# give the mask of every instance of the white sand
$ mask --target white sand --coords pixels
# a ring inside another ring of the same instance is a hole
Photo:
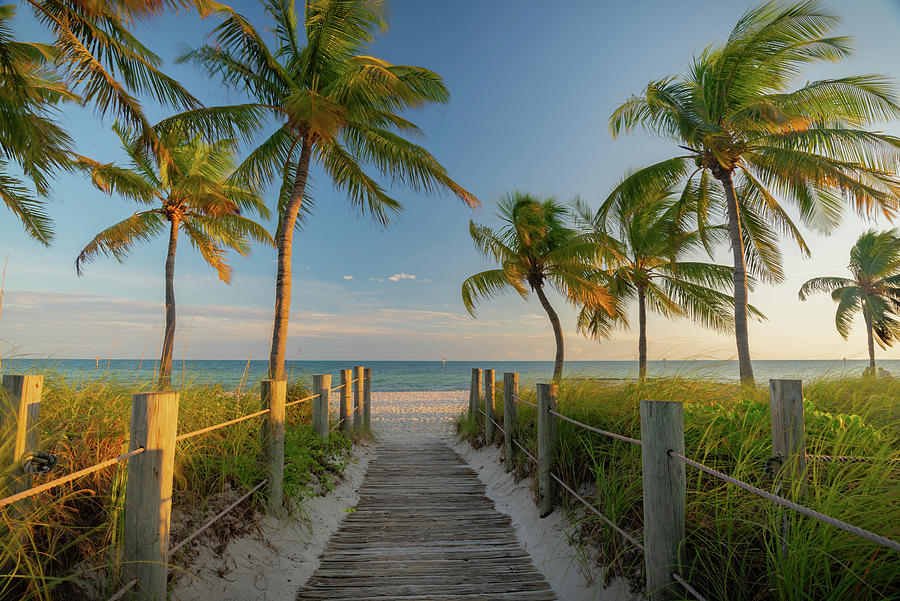
[[[589,586],[583,574],[577,551],[569,545],[567,533],[574,528],[560,511],[541,521],[533,501],[530,478],[517,484],[498,461],[498,451],[493,448],[477,450],[455,440],[452,422],[468,406],[468,391],[372,392],[372,427],[379,440],[441,439],[452,445],[479,475],[497,509],[511,518],[517,537],[562,601],[631,600],[626,587],[616,584],[601,591],[598,585]],[[259,529],[231,540],[222,556],[199,555],[178,579],[172,597],[176,601],[241,601],[251,599],[270,601],[293,601],[298,590],[319,566],[319,555],[346,515],[358,500],[358,490],[364,478],[369,461],[378,452],[376,445],[359,447],[355,453],[357,460],[347,467],[344,481],[328,495],[304,500],[301,509],[303,519],[279,521],[263,517]],[[332,414],[336,414],[340,395],[333,394],[330,402]]]

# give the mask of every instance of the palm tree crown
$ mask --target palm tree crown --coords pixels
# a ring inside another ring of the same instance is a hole
[[[862,313],[865,323],[871,371],[875,368],[874,340],[883,349],[892,345],[900,333],[900,236],[896,229],[879,232],[872,230],[863,233],[851,249],[849,267],[852,277],[821,277],[810,279],[799,290],[799,300],[806,300],[811,294],[819,292],[830,293],[833,301],[838,304],[835,319],[836,328],[845,341],[849,336],[855,313]]]
[[[601,248],[592,237],[578,232],[567,224],[571,216],[569,209],[554,199],[541,199],[518,191],[500,199],[498,215],[504,224],[498,231],[470,221],[470,234],[479,251],[500,265],[500,269],[492,269],[470,276],[462,284],[462,299],[467,311],[474,316],[475,304],[479,298],[489,298],[511,290],[518,292],[525,300],[531,290],[537,295],[551,322],[557,345],[554,376],[557,380],[561,377],[564,357],[562,330],[558,316],[546,296],[544,288],[547,284],[561,293],[573,304],[582,303],[591,307],[604,307],[613,312],[614,301],[605,288],[592,278],[600,259]]]
[[[642,94],[633,96],[614,111],[609,122],[614,135],[641,126],[671,139],[690,153],[651,166],[644,171],[653,179],[687,180],[685,197],[702,223],[723,214],[727,222],[734,261],[735,325],[742,382],[753,382],[747,331],[747,271],[770,282],[783,279],[778,234],[788,235],[808,254],[806,242],[778,199],[786,199],[797,207],[804,223],[819,229],[829,229],[838,222],[845,200],[863,215],[879,210],[890,217],[897,212],[900,187],[893,172],[900,162],[900,139],[865,129],[870,124],[900,116],[900,109],[892,83],[878,75],[859,75],[811,82],[791,92],[788,87],[806,64],[823,61],[837,62],[850,54],[849,38],[827,35],[839,21],[817,1],[767,2],[744,13],[725,43],[702,52],[685,75],[652,81]],[[722,186],[713,186],[709,176],[718,180]]]

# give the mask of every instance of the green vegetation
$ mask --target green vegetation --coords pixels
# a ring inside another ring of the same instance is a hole
[[[875,375],[875,360],[874,337],[883,350],[892,344],[900,331],[898,312],[900,308],[900,239],[896,230],[877,232],[871,230],[862,234],[850,251],[849,269],[853,275],[852,279],[837,277],[824,277],[814,278],[804,283],[799,292],[799,299],[804,300],[813,292],[827,292],[838,305],[835,320],[836,328],[844,339],[848,338],[855,312],[861,312],[864,317],[871,373]]]
[[[687,536],[683,576],[708,598],[733,601],[899,600],[896,576],[900,571],[900,556],[851,534],[787,510],[776,509],[771,503],[687,466]],[[853,463],[809,462],[808,491],[802,502],[816,510],[897,540],[900,534],[895,508],[900,482],[900,464],[888,460],[900,460],[900,381],[868,378],[832,378],[807,382],[804,389],[807,453],[820,455],[869,456],[873,461]],[[684,403],[686,455],[691,458],[764,489],[772,489],[772,477],[766,473],[766,461],[772,454],[767,390],[693,379],[663,379],[615,383],[565,379],[559,388],[559,411],[564,415],[611,432],[640,439],[639,399],[676,400]],[[561,477],[614,522],[631,533],[642,529],[641,448],[559,421],[558,469]],[[576,499],[564,500],[577,524],[579,541],[599,549],[598,565],[610,567],[606,577],[625,576],[637,590],[642,586],[643,557],[610,528],[583,510]],[[535,414],[531,406],[518,405],[524,446],[535,452]],[[461,433],[477,443],[484,427],[463,416],[458,423]],[[782,555],[777,528],[782,517],[787,518],[787,553]],[[532,385],[520,388],[524,399],[534,401]],[[523,457],[518,457],[522,476],[532,469]]]
[[[107,598],[119,584],[117,580],[127,464],[119,464],[34,497],[32,512],[17,521],[8,507],[2,513],[5,524],[0,525],[13,535],[0,538],[0,564],[14,567],[15,577],[0,578],[0,598],[32,600],[86,598],[85,590],[93,590],[98,598]],[[59,455],[59,467],[46,476],[35,476],[35,485],[127,452],[131,395],[136,383],[101,379],[74,384],[48,372],[40,412],[40,449]],[[181,517],[196,514],[205,520],[266,477],[259,441],[260,419],[252,419],[179,442],[176,447],[172,543],[176,543],[190,533],[199,523],[184,524]],[[349,460],[350,441],[338,432],[323,440],[312,432],[310,402],[287,408],[285,451],[285,495],[297,504],[285,503],[302,511],[299,502],[306,497],[331,490]],[[217,387],[187,385],[181,391],[178,432],[187,432],[255,412],[259,407],[259,391],[255,389],[232,391]],[[252,527],[256,503],[249,501],[235,510],[243,513],[245,528]],[[304,383],[296,383],[290,387],[287,402],[310,395]],[[227,525],[216,525],[206,537],[226,538],[234,534]]]

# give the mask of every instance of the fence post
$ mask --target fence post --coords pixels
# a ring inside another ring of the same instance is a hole
[[[641,429],[644,529],[644,550],[648,598],[652,601],[674,599],[679,591],[671,573],[678,571],[680,551],[685,535],[685,505],[686,485],[685,464],[668,456],[670,450],[684,455],[684,436],[683,407],[681,402],[641,400],[640,405]]]
[[[789,493],[794,487],[802,496],[807,466],[806,461],[805,432],[802,387],[802,380],[783,380],[771,379],[769,383],[770,387],[770,406],[773,454],[781,459],[782,465],[777,478],[783,485],[782,489]]]
[[[480,389],[481,385],[481,374],[482,370],[479,368],[473,368],[472,371],[469,404],[469,412],[471,416],[477,420],[477,411],[480,401],[481,393]]]
[[[167,559],[172,499],[174,458],[179,396],[178,392],[149,392],[133,394],[130,427],[130,452],[143,447],[144,452],[131,458],[128,465],[124,521],[124,567],[127,580],[137,579],[137,597],[143,601],[165,601],[167,592]]]
[[[363,406],[363,427],[368,431],[371,427],[371,368],[365,368],[364,371]]]
[[[314,375],[313,382],[314,389],[313,391],[316,396],[313,400],[313,424],[315,432],[322,438],[328,438],[329,434],[329,401],[332,375],[328,374],[322,375]]]
[[[485,443],[488,445],[492,444],[494,437],[494,426],[493,422],[494,410],[494,395],[495,373],[493,369],[486,369],[484,372],[484,389],[485,435]]]
[[[358,366],[353,369],[353,429],[358,430],[362,429],[363,419],[363,389],[364,367]]]
[[[341,382],[342,386],[340,394],[340,406],[339,410],[340,428],[345,434],[350,435],[351,421],[350,411],[351,397],[350,382],[352,379],[351,375],[352,369],[345,369],[341,371]]]
[[[506,466],[506,472],[513,471],[515,464],[515,448],[513,442],[517,436],[518,426],[518,409],[513,396],[518,396],[518,387],[519,373],[504,373],[504,399],[503,404],[504,408],[503,423],[505,444]]]
[[[32,476],[23,472],[21,464],[24,455],[35,450],[39,444],[37,427],[43,380],[43,375],[3,375],[2,380],[0,419],[1,444],[4,451],[4,456],[0,465],[0,474],[7,471],[7,481],[0,483],[0,495],[7,496],[26,490],[32,486]],[[29,513],[32,505],[32,498],[20,501],[10,508],[10,516],[24,516]]]
[[[555,454],[557,438],[557,417],[551,414],[549,410],[556,410],[557,388],[556,383],[538,383],[537,388],[537,443],[538,473],[540,517],[545,517],[553,511],[556,493],[555,483],[550,475],[555,463],[556,458]]]
[[[261,399],[262,409],[269,409],[261,426],[263,448],[266,452],[266,459],[268,466],[268,480],[269,494],[267,508],[269,514],[275,516],[281,516],[283,512],[283,494],[285,419],[286,380],[261,380]]]

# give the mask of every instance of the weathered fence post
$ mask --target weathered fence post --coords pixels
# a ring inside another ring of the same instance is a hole
[[[2,382],[0,417],[0,433],[2,437],[0,444],[4,452],[0,466],[0,475],[7,471],[7,479],[0,484],[0,496],[6,496],[22,492],[32,486],[32,476],[23,472],[21,464],[24,455],[37,449],[39,440],[37,427],[43,380],[43,375],[3,375]],[[32,505],[31,498],[17,502],[10,510],[10,516],[23,516],[28,514]]]
[[[314,375],[313,382],[313,393],[317,396],[313,400],[313,424],[315,432],[322,438],[327,438],[329,435],[329,401],[331,386],[331,374],[320,375]]]
[[[484,389],[485,435],[485,443],[488,445],[492,444],[494,437],[494,426],[493,422],[494,410],[494,395],[495,373],[493,369],[486,369],[484,372]]]
[[[781,380],[771,379],[769,383],[770,387],[770,406],[773,454],[781,459],[781,468],[777,476],[778,480],[783,483],[783,489],[789,493],[793,488],[802,495],[806,473],[806,455],[802,380]]]
[[[472,417],[477,420],[477,410],[480,403],[481,391],[481,374],[482,370],[478,368],[473,368],[472,371],[470,392],[469,405],[469,412]]]
[[[261,380],[261,399],[262,409],[269,409],[261,426],[262,442],[266,454],[269,494],[267,508],[269,514],[275,516],[281,516],[283,512],[283,497],[285,418],[286,380]]]
[[[351,392],[350,388],[352,370],[345,369],[341,371],[341,382],[342,386],[340,394],[340,404],[339,411],[340,429],[349,436],[351,427],[350,417],[351,405]]]
[[[518,395],[518,387],[519,373],[504,373],[504,398],[503,405],[504,409],[503,422],[506,462],[506,471],[513,471],[515,464],[515,448],[513,442],[517,436],[518,426],[518,409],[515,401],[513,397]]]
[[[557,427],[557,418],[549,412],[556,409],[557,387],[556,383],[538,383],[537,388],[537,450],[540,517],[545,517],[553,511],[556,494],[556,486],[550,474],[555,464],[556,457]]]
[[[360,430],[363,424],[363,389],[364,369],[362,366],[353,367],[353,429]]]
[[[165,601],[167,592],[167,559],[172,499],[174,458],[179,396],[178,392],[150,392],[133,394],[130,428],[130,452],[143,447],[144,452],[129,459],[124,518],[124,569],[127,581],[133,578],[137,580],[137,597],[143,601]]]
[[[659,601],[675,598],[679,591],[671,573],[678,571],[680,551],[685,535],[685,505],[686,485],[685,464],[667,455],[670,450],[684,455],[684,433],[682,402],[641,400],[640,405],[642,453],[645,570],[647,577],[647,590],[649,601]]]
[[[364,373],[363,404],[363,427],[367,430],[371,428],[371,368],[365,368]]]

